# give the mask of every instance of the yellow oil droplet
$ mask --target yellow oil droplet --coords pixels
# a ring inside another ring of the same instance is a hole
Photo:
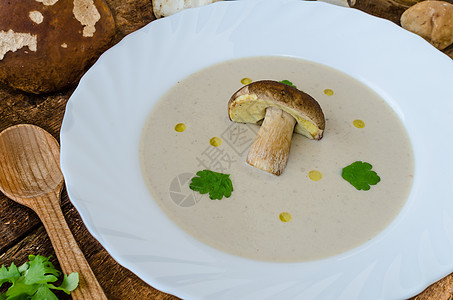
[[[175,131],[180,132],[181,132],[185,131],[186,127],[187,126],[183,123],[178,123],[177,125],[176,123],[175,130]]]
[[[292,217],[290,213],[286,212],[282,212],[281,214],[280,212],[279,219],[283,222],[287,222],[291,221]]]
[[[291,221],[292,217],[293,218],[290,213],[284,212],[283,212],[277,217],[283,222],[287,222]]]
[[[322,179],[322,173],[316,170],[311,170],[308,174],[309,178],[314,181],[318,181]]]
[[[332,96],[334,94],[333,90],[329,89],[325,89],[324,91],[324,95],[325,94],[328,96]]]
[[[210,139],[210,144],[215,147],[216,147],[220,146],[222,142],[221,138],[217,137],[214,137]]]
[[[364,121],[360,120],[361,119],[357,119],[353,121],[353,125],[358,128],[364,128],[365,126],[365,125]]]
[[[252,83],[252,79],[248,78],[243,78],[242,80],[241,78],[241,83],[245,85],[247,85],[251,83]]]

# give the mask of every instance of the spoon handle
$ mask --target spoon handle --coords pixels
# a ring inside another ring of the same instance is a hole
[[[62,269],[65,274],[69,274],[73,272],[78,272],[79,276],[79,286],[71,293],[72,299],[107,299],[103,291],[78,245],[71,232],[66,222],[60,207],[60,191],[56,190],[55,192],[36,197],[32,205],[34,209],[40,218],[49,236],[57,257]]]

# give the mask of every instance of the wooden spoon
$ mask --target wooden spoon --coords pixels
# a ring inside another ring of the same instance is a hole
[[[0,133],[0,190],[11,199],[34,210],[40,218],[49,236],[62,269],[65,274],[79,272],[79,286],[71,294],[73,299],[107,299],[103,291],[75,240],[65,220],[60,207],[60,197],[64,181],[63,175],[60,169],[59,160],[60,156],[59,145],[55,138],[47,132],[36,126],[23,124],[10,127]]]

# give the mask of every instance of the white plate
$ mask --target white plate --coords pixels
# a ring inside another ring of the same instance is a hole
[[[262,299],[266,298],[331,299],[397,299],[406,298],[422,291],[426,286],[453,271],[453,158],[453,144],[450,136],[453,131],[453,64],[450,58],[440,53],[419,37],[409,33],[390,22],[370,16],[357,10],[338,7],[323,3],[292,0],[243,0],[222,2],[200,8],[187,10],[170,17],[155,21],[129,36],[104,54],[83,78],[68,103],[61,133],[61,164],[70,198],[90,231],[116,260],[154,287],[186,299]],[[261,55],[275,55],[299,57],[321,63],[345,72],[374,89],[393,107],[407,128],[414,150],[416,168],[413,189],[403,210],[387,229],[368,242],[344,254],[317,261],[298,263],[266,263],[239,258],[208,247],[189,236],[170,221],[150,196],[142,178],[139,164],[138,147],[142,128],[149,113],[158,99],[177,81],[200,69],[219,62],[235,58]]]

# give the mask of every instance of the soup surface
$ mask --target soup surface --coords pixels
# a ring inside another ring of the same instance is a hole
[[[409,138],[400,120],[388,104],[367,86],[337,70],[315,63],[293,58],[277,57],[255,57],[223,62],[200,71],[180,81],[164,95],[151,112],[142,134],[140,153],[142,170],[150,192],[166,214],[186,232],[205,243],[223,251],[248,258],[269,261],[288,262],[320,259],[347,251],[369,240],[385,228],[397,215],[406,201],[412,184],[413,170],[413,156]],[[245,163],[248,150],[258,130],[258,125],[233,123],[228,119],[227,104],[232,94],[250,79],[254,81],[267,79],[280,81],[287,80],[316,99],[324,111],[326,122],[324,136],[320,141],[310,140],[298,134],[293,135],[287,167],[281,176],[274,176]],[[205,169],[230,174],[234,189],[231,197],[216,201],[191,190],[188,185],[196,172]],[[359,190],[341,177],[342,169],[356,161],[363,161],[371,164],[382,181],[367,191]]]

